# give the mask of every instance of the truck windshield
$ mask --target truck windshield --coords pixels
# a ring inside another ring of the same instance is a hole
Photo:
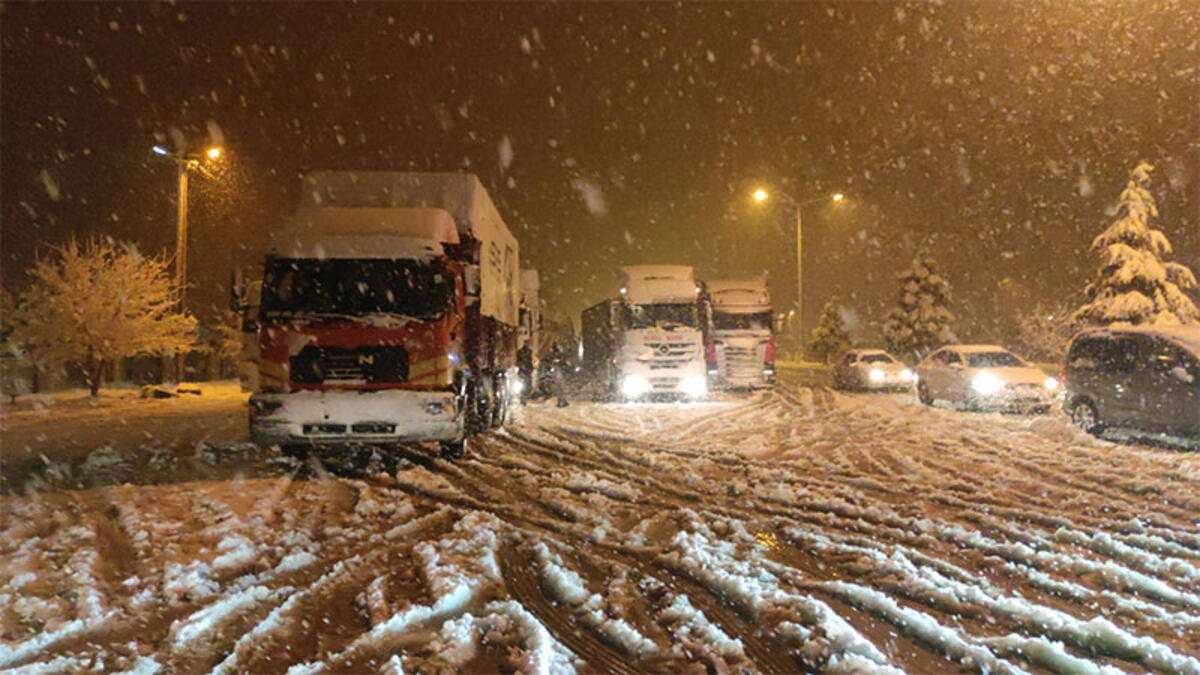
[[[635,329],[672,324],[698,328],[698,307],[694,304],[678,303],[680,304],[645,304],[629,306],[628,319],[629,327]]]
[[[384,313],[428,320],[440,318],[447,308],[450,280],[439,266],[411,260],[358,259],[269,259],[265,268],[262,301],[263,316],[296,314],[307,315],[333,314],[355,316]]]
[[[713,312],[713,327],[717,330],[749,330],[760,331],[769,330],[771,326],[771,312],[751,313],[733,313],[718,311]]]

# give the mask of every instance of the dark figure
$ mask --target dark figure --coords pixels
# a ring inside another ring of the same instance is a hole
[[[521,403],[524,405],[532,394],[533,362],[533,352],[527,343],[517,351],[516,358],[519,378],[522,385],[520,396]]]
[[[557,407],[565,407],[569,405],[566,395],[566,385],[565,381],[567,364],[565,355],[560,345],[556,343],[551,350],[551,359],[553,374],[555,391],[557,398]]]

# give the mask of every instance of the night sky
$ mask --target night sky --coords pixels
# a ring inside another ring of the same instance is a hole
[[[805,208],[806,314],[811,327],[827,297],[836,294],[874,336],[894,295],[894,280],[920,244],[929,245],[953,285],[960,338],[989,339],[1035,300],[1073,300],[1097,267],[1088,244],[1112,218],[1111,209],[1138,159],[1156,164],[1153,189],[1176,260],[1200,269],[1200,2],[1107,2],[571,4],[497,3],[228,4],[8,3],[3,6],[0,108],[3,282],[19,289],[36,250],[76,237],[108,235],[157,254],[174,248],[175,169],[148,153],[154,143],[199,150],[214,141],[226,146],[230,162],[216,179],[193,179],[189,304],[204,317],[226,306],[230,270],[260,260],[270,232],[292,209],[301,173],[309,169],[467,170],[479,174],[520,242],[523,265],[540,269],[551,316],[572,316],[610,291],[618,264],[691,263],[702,277],[770,273],[778,308],[794,297],[792,210],[752,206],[746,195],[760,183],[805,199],[844,190],[846,204]]]

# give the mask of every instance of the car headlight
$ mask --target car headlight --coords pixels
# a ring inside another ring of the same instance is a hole
[[[707,392],[707,384],[706,380],[703,376],[693,375],[684,378],[680,384],[680,388],[685,395],[694,398],[699,398],[705,396]]]
[[[1044,382],[1044,387],[1048,390],[1052,391],[1057,389],[1058,385],[1058,381],[1054,378],[1047,378]]]
[[[971,382],[971,388],[977,393],[985,396],[994,394],[1005,388],[1005,382],[998,377],[988,372],[982,372],[975,376]]]
[[[518,377],[511,381],[511,390],[513,394],[521,394],[523,391],[525,386],[523,380]]]
[[[649,389],[649,383],[647,379],[643,377],[635,375],[629,375],[622,380],[621,387],[622,395],[628,398],[636,398],[646,393]]]
[[[913,373],[910,369],[904,368],[900,373],[901,379],[907,381],[915,379]]]
[[[872,368],[868,374],[870,381],[875,382],[882,382],[885,378],[885,374],[881,369],[877,368]]]

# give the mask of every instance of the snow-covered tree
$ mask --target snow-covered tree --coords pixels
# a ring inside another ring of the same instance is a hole
[[[1057,360],[1065,355],[1067,346],[1073,333],[1071,317],[1071,312],[1063,305],[1055,304],[1037,303],[1032,311],[1021,316],[1018,323],[1019,340],[1024,348],[1025,355],[1031,358]]]
[[[850,340],[835,299],[831,299],[825,304],[820,317],[818,327],[811,332],[809,348],[814,355],[826,363],[849,348]]]
[[[171,281],[165,260],[142,256],[132,245],[118,245],[108,241],[92,241],[83,246],[73,241],[55,250],[51,257],[38,260],[30,272],[34,282],[20,302],[24,319],[13,331],[15,342],[42,350],[42,358],[53,362],[76,361],[84,367],[93,397],[98,394],[105,365],[115,359],[152,354],[166,354],[191,347],[195,339],[196,320],[178,311],[179,291]]]
[[[910,268],[898,276],[899,290],[898,305],[889,312],[883,328],[884,337],[889,351],[895,354],[906,354],[918,359],[929,351],[951,340],[950,326],[955,316],[947,309],[951,299],[950,286],[947,280],[938,273],[931,257],[925,249],[917,253]]]
[[[1200,321],[1200,311],[1186,292],[1197,287],[1196,276],[1185,265],[1164,260],[1173,249],[1162,231],[1150,228],[1151,218],[1158,218],[1158,210],[1149,189],[1152,164],[1142,161],[1132,172],[1127,185],[1121,194],[1117,220],[1092,241],[1091,249],[1100,252],[1102,263],[1096,277],[1084,290],[1088,301],[1074,313],[1074,320],[1081,325],[1107,325],[1115,323],[1171,325]]]

